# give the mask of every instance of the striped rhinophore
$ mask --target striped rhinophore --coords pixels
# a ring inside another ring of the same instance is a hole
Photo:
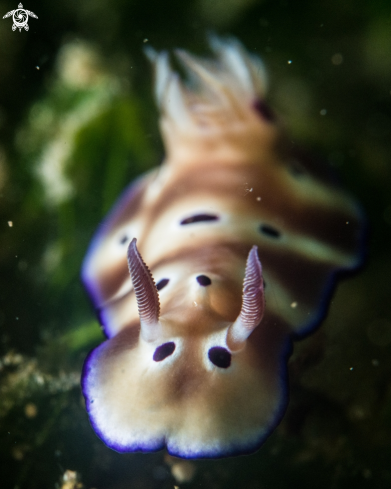
[[[325,169],[299,151],[284,132],[278,118],[265,102],[266,76],[262,61],[246,52],[238,41],[213,38],[210,45],[216,57],[212,60],[197,58],[180,49],[174,53],[188,75],[184,82],[171,68],[168,53],[147,52],[155,68],[155,90],[166,157],[162,165],[138,179],[126,190],[95,235],[83,265],[82,278],[100,318],[107,340],[88,355],[83,371],[82,386],[91,423],[105,444],[118,451],[154,451],[166,447],[172,455],[189,458],[218,457],[251,452],[258,448],[279,422],[287,405],[287,362],[293,341],[311,332],[323,319],[338,272],[357,268],[362,254],[362,226],[359,208],[338,186]]]

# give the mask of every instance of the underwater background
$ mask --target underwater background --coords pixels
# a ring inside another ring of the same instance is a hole
[[[27,0],[24,6],[39,17],[29,19],[29,31],[12,31],[12,18],[0,20],[0,489],[165,489],[177,487],[212,489],[391,488],[391,4],[388,0],[344,1],[170,0],[80,0]],[[285,122],[292,139],[335,170],[346,189],[359,201],[367,218],[367,256],[362,271],[339,283],[323,326],[308,338],[296,343],[289,363],[290,401],[284,420],[255,455],[212,461],[181,461],[161,452],[153,454],[119,454],[105,447],[90,427],[80,389],[80,371],[87,353],[104,339],[80,280],[80,266],[93,232],[122,190],[136,176],[162,162],[163,149],[158,129],[158,115],[152,95],[152,72],[143,50],[147,44],[159,50],[180,47],[198,54],[208,54],[207,34],[233,35],[264,60],[270,76],[269,103]],[[1,16],[17,7],[17,0],[0,1]]]

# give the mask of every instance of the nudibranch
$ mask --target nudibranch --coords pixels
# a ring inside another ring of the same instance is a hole
[[[287,363],[293,339],[304,337],[318,325],[324,315],[338,272],[355,269],[361,260],[362,227],[359,206],[334,183],[325,170],[293,146],[275,115],[265,102],[266,76],[263,64],[236,40],[211,39],[215,60],[200,59],[180,50],[175,52],[188,77],[184,82],[171,68],[168,53],[148,52],[155,69],[155,90],[166,157],[161,166],[138,179],[127,189],[97,231],[83,264],[82,276],[108,339],[90,353],[83,368],[82,387],[90,420],[97,434],[109,447],[120,452],[168,450],[171,455],[187,458],[220,457],[254,452],[278,424],[287,405]]]

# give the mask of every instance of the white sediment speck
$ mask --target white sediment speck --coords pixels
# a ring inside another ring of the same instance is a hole
[[[171,472],[177,483],[186,483],[191,482],[194,477],[196,470],[196,466],[191,462],[186,460],[184,461],[179,461],[175,463],[171,466]],[[173,487],[178,487],[177,485]]]

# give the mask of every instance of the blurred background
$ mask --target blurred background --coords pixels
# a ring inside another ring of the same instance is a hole
[[[331,0],[327,2],[274,0],[79,0],[26,0],[24,6],[39,17],[29,19],[29,31],[12,31],[12,17],[0,21],[0,487],[6,489],[162,489],[178,487],[201,488],[292,489],[391,488],[391,73],[391,5],[389,0]],[[162,162],[163,152],[152,93],[152,73],[142,49],[147,45],[160,49],[184,48],[199,54],[207,54],[207,33],[236,35],[248,49],[264,60],[270,76],[269,102],[286,123],[292,138],[335,169],[346,188],[362,205],[368,220],[368,257],[361,272],[339,284],[323,327],[296,345],[290,364],[290,403],[283,422],[257,454],[225,460],[184,462],[160,453],[121,455],[106,448],[89,425],[79,386],[81,366],[88,351],[104,339],[79,279],[80,265],[94,230],[124,187],[139,174]],[[17,7],[17,0],[0,0],[1,17]]]

